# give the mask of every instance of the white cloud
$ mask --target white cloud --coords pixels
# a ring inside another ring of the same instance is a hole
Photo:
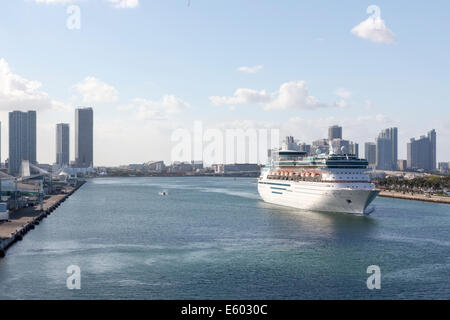
[[[167,120],[170,116],[181,112],[185,109],[190,108],[188,103],[173,95],[165,94],[161,100],[157,101],[139,98],[134,99],[131,104],[126,105],[117,107],[119,111],[134,111],[134,115],[136,119],[141,120]]]
[[[237,70],[241,72],[252,74],[254,74],[263,69],[263,67],[262,65],[258,65],[256,66],[251,67],[245,66],[239,67]]]
[[[226,96],[214,96],[210,97],[210,101],[215,105],[223,105],[244,104],[254,104],[267,103],[271,101],[271,97],[265,90],[259,91],[251,89],[244,88],[240,88],[235,91],[234,96],[230,97]]]
[[[340,108],[346,108],[350,105],[349,104],[346,100],[342,99],[333,103],[333,106]]]
[[[139,0],[108,0],[108,2],[113,3],[115,8],[135,8],[139,6]]]
[[[343,99],[347,99],[351,97],[352,93],[352,92],[347,89],[343,88],[339,88],[334,91],[334,94]]]
[[[352,33],[358,37],[377,43],[395,43],[395,36],[393,32],[386,26],[385,21],[379,17],[374,17],[370,17],[351,29],[351,33]]]
[[[11,72],[9,65],[6,60],[2,58],[0,61],[0,110],[11,110],[16,109],[20,110],[25,109],[48,109],[52,108],[57,109],[69,109],[64,103],[51,99],[47,93],[41,90],[42,83],[37,81],[29,80]]]
[[[279,91],[274,95],[275,99],[270,103],[265,105],[264,109],[268,110],[279,109],[315,109],[323,105],[314,97],[309,95],[307,87],[305,81],[298,81],[296,82],[288,82],[281,85]]]
[[[112,86],[94,77],[86,77],[84,80],[78,83],[74,86],[77,90],[83,97],[83,101],[86,103],[90,103],[103,102],[110,103],[118,101],[118,91]]]
[[[305,81],[295,81],[282,84],[277,92],[270,94],[263,90],[259,91],[245,88],[241,88],[236,90],[233,96],[211,96],[210,101],[215,105],[227,105],[250,104],[261,104],[265,110],[301,109],[315,109],[326,105],[321,103],[314,97],[309,94]]]

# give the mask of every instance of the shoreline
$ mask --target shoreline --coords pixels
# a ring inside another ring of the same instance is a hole
[[[405,194],[398,192],[381,191],[378,195],[380,197],[396,198],[397,199],[409,200],[426,202],[437,203],[446,204],[450,204],[450,197],[436,196],[434,196],[428,197],[422,194],[416,194],[412,195],[407,193]]]
[[[40,222],[42,220],[48,216],[63,202],[82,186],[83,186],[86,181],[82,181],[75,186],[70,188],[68,193],[52,195],[47,199],[43,201],[43,210],[40,210],[40,205],[24,208],[10,213],[10,219],[6,222],[0,223],[0,259],[5,257],[7,250],[18,241],[21,241],[26,234],[27,233],[35,228]]]

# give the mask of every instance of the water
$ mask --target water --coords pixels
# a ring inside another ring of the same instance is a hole
[[[252,179],[187,177],[183,178],[107,178],[91,180],[67,200],[48,218],[9,250],[5,259],[0,260],[0,298],[7,299],[325,299],[450,299],[450,205],[445,205],[384,198],[377,198],[375,202],[376,210],[371,217],[302,211],[268,204],[260,200]],[[66,285],[68,265],[78,265],[81,269],[81,290],[68,290]],[[370,264],[381,267],[381,290],[367,290],[367,268]],[[168,190],[169,196],[157,195],[161,190]]]

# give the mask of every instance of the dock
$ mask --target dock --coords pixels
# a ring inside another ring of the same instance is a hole
[[[10,212],[10,216],[8,221],[0,222],[0,258],[5,257],[7,250],[15,243],[22,240],[25,235],[39,225],[40,221],[47,217],[69,197],[83,185],[86,181],[81,181],[74,187],[66,187],[65,193],[53,195],[43,201],[42,211],[41,209],[41,205],[37,205]]]

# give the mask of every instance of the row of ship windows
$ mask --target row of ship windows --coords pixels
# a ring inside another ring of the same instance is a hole
[[[360,175],[344,176],[328,175],[323,175],[326,177],[336,177],[343,178],[341,177],[350,178],[363,178],[361,177],[365,178],[368,176],[366,175]]]
[[[355,172],[332,172],[335,174],[358,174]],[[363,174],[363,172],[360,172],[360,174]]]
[[[357,186],[349,186],[350,188],[355,189],[359,189],[359,187]],[[336,187],[333,185],[328,185],[328,187]]]
[[[361,179],[361,175],[360,177],[355,176],[357,177],[353,176],[349,177],[345,177],[339,176],[341,177],[337,177],[337,179],[356,179],[354,180],[359,179]]]

